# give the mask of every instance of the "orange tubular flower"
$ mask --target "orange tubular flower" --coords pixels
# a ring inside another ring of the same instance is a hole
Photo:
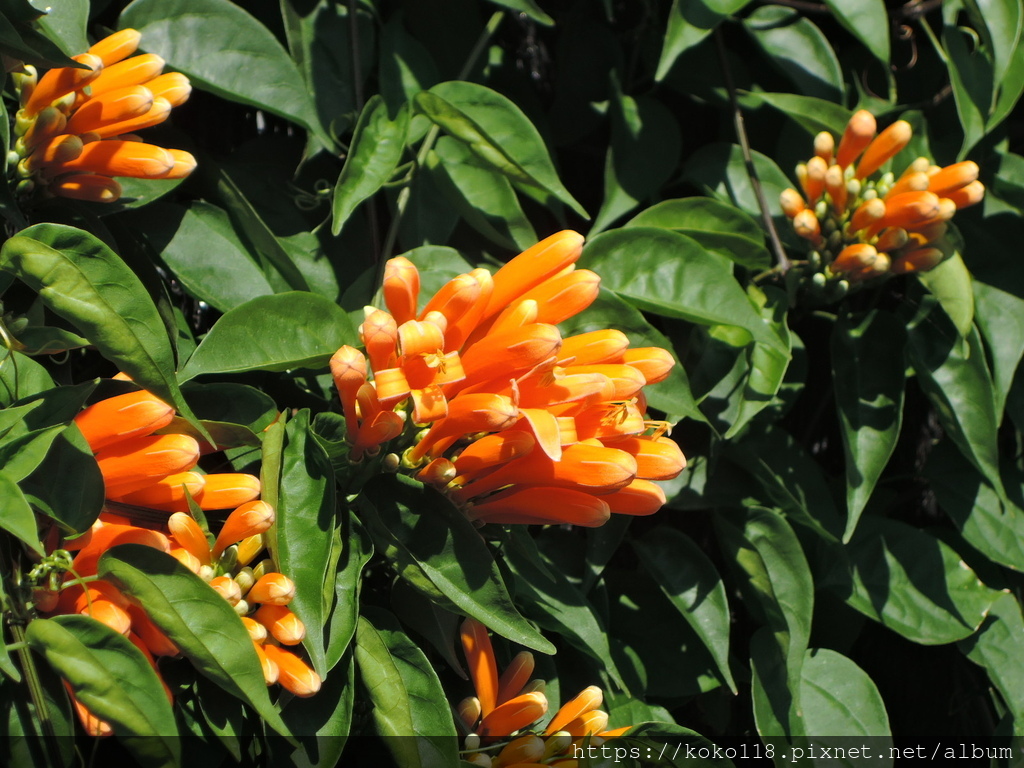
[[[128,28],[99,41],[86,53],[71,57],[86,68],[65,67],[50,70],[33,85],[32,78],[21,79],[19,97],[23,105],[15,122],[15,150],[19,156],[20,193],[27,194],[41,186],[47,194],[100,202],[112,202],[120,197],[120,186],[113,177],[158,178],[184,178],[195,168],[195,159],[187,152],[166,149],[142,143],[133,134],[168,119],[171,109],[187,100],[191,88],[186,77],[178,73],[161,74],[165,61],[157,55],[147,54],[131,57],[138,47],[141,34]]]
[[[389,313],[369,306],[359,331],[366,357],[353,347],[340,348],[331,363],[345,418],[352,462],[377,453],[392,440],[402,469],[446,494],[470,519],[485,523],[569,523],[588,526],[600,525],[614,509],[599,497],[627,486],[638,477],[637,460],[628,452],[606,447],[601,441],[649,433],[643,386],[665,380],[676,361],[668,351],[655,348],[630,349],[627,337],[618,330],[593,331],[564,339],[556,324],[584,310],[599,293],[599,276],[574,266],[582,251],[582,236],[568,231],[551,236],[514,258],[493,275],[481,268],[456,276],[420,306],[419,277],[414,263],[401,256],[385,266],[383,294]],[[667,459],[683,467],[682,454]]]
[[[917,158],[898,175],[878,172],[910,143],[913,130],[908,122],[899,119],[876,135],[875,117],[862,109],[851,117],[837,151],[835,163],[826,170],[822,199],[808,209],[793,189],[783,191],[779,203],[799,235],[813,242],[807,272],[821,272],[825,280],[811,281],[824,299],[838,299],[854,284],[889,275],[931,269],[953,252],[943,225],[960,209],[982,201],[985,187],[978,180],[979,168],[973,161],[962,161],[940,169],[927,158]],[[823,160],[818,154],[796,170],[806,190],[813,182],[812,163]],[[815,152],[825,142],[815,139]]]

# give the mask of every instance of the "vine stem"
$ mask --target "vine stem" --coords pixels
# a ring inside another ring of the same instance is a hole
[[[783,275],[789,270],[791,263],[783,247],[770,213],[761,183],[755,167],[742,113],[736,97],[736,90],[727,59],[726,52],[720,29],[716,29],[714,33],[721,68],[733,113],[734,126],[744,159],[746,170],[757,200],[763,224],[767,232],[772,249],[776,259],[778,271]]]
[[[374,285],[380,285],[383,278],[384,266],[394,247],[401,222],[408,204],[412,188],[418,169],[422,168],[440,133],[440,128],[435,124],[431,128],[424,139],[417,154],[411,174],[410,183],[399,192],[395,215],[388,230],[378,263],[378,269]],[[467,59],[458,75],[457,80],[465,80],[470,74],[480,55],[505,16],[505,11],[498,11],[491,16],[477,40]]]

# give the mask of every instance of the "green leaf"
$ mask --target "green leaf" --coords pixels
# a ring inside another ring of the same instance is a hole
[[[890,23],[884,0],[825,0],[825,4],[840,23],[866,46],[882,65],[888,69],[890,60]]]
[[[141,32],[144,49],[163,57],[171,66],[187,75],[197,86],[218,96],[262,109],[290,120],[314,132],[329,146],[333,143],[320,127],[314,106],[307,90],[297,86],[303,79],[297,67],[271,32],[249,13],[227,0],[136,0],[121,13],[119,26],[135,28]]]
[[[722,324],[737,326],[749,332],[752,339],[762,342],[784,354],[788,353],[785,344],[763,321],[733,277],[728,263],[708,258],[702,247],[693,239],[669,230],[639,227],[606,232],[587,242],[579,265],[595,271],[601,276],[603,285],[615,291],[640,309],[705,325]]]
[[[12,273],[36,291],[47,308],[71,323],[109,360],[141,386],[172,405],[187,418],[193,418],[174,377],[174,354],[156,306],[137,277],[118,256],[94,236],[75,228],[52,224],[38,224],[6,241],[0,253],[0,268]]]
[[[49,619],[34,619],[26,629],[26,638],[32,648],[46,658],[51,667],[68,682],[77,697],[96,717],[111,724],[120,742],[141,765],[176,766],[181,765],[181,749],[172,709],[157,673],[142,653],[125,637],[90,617],[79,615],[67,615]]]
[[[236,383],[222,382],[207,384],[190,382],[183,386],[182,390],[196,414],[202,420],[247,426],[254,433],[261,432],[272,424],[278,417],[278,409],[273,399],[265,393],[251,386]]]
[[[373,555],[373,546],[366,528],[353,509],[349,509],[343,514],[344,524],[341,534],[342,549],[337,568],[334,585],[335,602],[325,631],[326,641],[326,665],[329,670],[338,662],[349,645],[355,632],[359,611],[363,569]]]
[[[586,219],[587,213],[565,188],[560,180],[539,132],[522,111],[510,100],[485,86],[461,81],[442,82],[415,97],[416,107],[450,135],[468,145],[472,151],[526,192],[535,196],[546,206],[558,200]]]
[[[15,401],[54,387],[54,382],[44,367],[32,359],[18,352],[5,350],[0,356],[0,405],[6,407]]]
[[[602,287],[597,299],[585,310],[560,324],[562,338],[591,331],[615,328],[625,333],[633,347],[656,346],[665,349],[677,358],[671,341],[646,320],[643,314],[608,288]],[[671,419],[691,418],[701,421],[706,420],[694,401],[686,374],[681,364],[676,364],[666,380],[644,388],[644,392],[650,405],[665,412]]]
[[[57,425],[31,431],[10,440],[0,445],[0,464],[8,478],[16,482],[20,482],[35,470],[44,460],[53,442],[63,430],[63,425]]]
[[[942,42],[945,51],[939,51],[940,58],[944,61],[948,69],[954,97],[964,137],[960,153],[960,160],[985,136],[986,120],[992,99],[992,63],[986,50],[971,51],[975,46],[972,32],[956,27],[948,26],[943,29]]]
[[[924,475],[940,507],[951,519],[967,542],[995,562],[1017,571],[1024,571],[1024,511],[1018,505],[1000,497],[992,486],[956,449],[949,441],[942,441],[930,451]]]
[[[837,103],[842,102],[845,89],[841,67],[834,51],[825,36],[817,26],[794,9],[773,5],[759,7],[743,20],[744,25],[754,41],[769,58],[772,64],[788,76],[802,94]]]
[[[839,513],[819,464],[785,431],[777,427],[760,434],[755,434],[731,446],[729,453],[738,464],[757,478],[768,497],[793,521],[811,529],[827,541],[836,541],[840,538],[843,527]]]
[[[1000,593],[985,586],[954,550],[931,535],[894,520],[869,516],[862,519],[855,537],[847,548],[852,580],[852,592],[844,597],[850,606],[914,642],[926,645],[944,644],[965,638],[977,630]]]
[[[428,157],[428,163],[445,193],[468,224],[500,247],[509,249],[524,250],[537,241],[537,236],[524,213],[509,180],[482,160],[463,143],[450,137],[442,136],[436,143],[434,150]]]
[[[26,499],[41,512],[54,520],[69,532],[81,533],[89,529],[102,510],[104,499],[104,487],[101,473],[90,448],[77,426],[71,425],[57,436],[41,464],[20,484]],[[53,482],[53,478],[74,478],[74,482]]]
[[[974,328],[967,337],[961,339],[945,314],[934,301],[923,301],[921,309],[908,327],[909,359],[917,375],[920,385],[937,412],[940,423],[962,452],[1004,496],[999,470],[999,453],[997,443],[998,418],[995,409],[995,397],[993,383],[985,361],[980,335]]]
[[[1024,354],[1024,299],[997,286],[973,280],[975,318],[991,359],[996,419],[1001,422],[1007,397],[1012,386],[1015,373]]]
[[[364,514],[378,550],[394,563],[400,575],[429,597],[438,593],[458,609],[511,640],[544,653],[554,653],[554,647],[519,614],[512,602],[490,550],[467,518],[436,492],[403,475],[378,475],[368,482],[355,501]]]
[[[46,15],[41,17],[36,23],[49,39],[59,45],[64,52],[70,56],[86,51],[90,46],[86,33],[90,7],[89,0],[64,0],[66,1],[46,7]]]
[[[830,649],[820,648],[807,651],[803,664],[800,688],[800,697],[807,736],[813,740],[815,747],[845,746],[849,737],[884,738],[875,753],[885,755],[891,742],[891,735],[888,718],[882,697],[868,674],[847,657]],[[854,768],[861,764],[863,760],[845,756],[835,764]],[[891,761],[884,758],[877,765],[890,765]]]
[[[658,584],[662,591],[696,632],[712,655],[723,679],[735,693],[737,689],[729,667],[729,639],[730,613],[724,585],[713,564],[692,540],[679,531],[663,525],[650,530],[642,537],[633,541],[633,546],[641,562]]]
[[[400,109],[396,120],[389,119],[387,106],[380,95],[375,95],[363,106],[345,161],[334,189],[332,211],[333,216],[332,233],[338,235],[346,221],[358,205],[372,196],[392,177],[400,161],[405,148],[409,126],[410,113],[407,108]]]
[[[729,768],[735,764],[729,758],[714,756],[723,752],[711,741],[697,732],[679,725],[662,722],[636,724],[620,738],[630,744],[637,743],[641,745],[639,753],[647,758],[658,757],[658,764],[678,768],[695,765],[692,754],[704,755],[711,754],[711,758],[702,758],[699,765],[711,768]],[[609,750],[613,748],[615,744],[609,744]]]
[[[677,120],[662,103],[648,97],[633,98],[622,93],[616,81],[610,112],[611,118],[611,139],[605,162],[605,193],[603,203],[591,229],[590,237],[602,231],[623,215],[633,210],[644,200],[656,194],[676,169],[680,153],[681,138]]]
[[[664,79],[679,56],[699,43],[729,15],[741,9],[748,4],[750,0],[673,0],[655,78],[659,81]]]
[[[787,658],[791,636],[785,631],[762,627],[754,632],[750,639],[751,695],[755,726],[763,742],[779,744],[776,748],[795,749],[798,743],[802,743],[805,730],[803,719],[803,708],[800,702],[800,670],[803,664],[794,667]]]
[[[326,675],[323,630],[329,605],[324,605],[323,595],[325,582],[333,584],[334,578],[328,571],[331,554],[332,533],[335,526],[335,485],[333,472],[328,456],[309,432],[309,411],[304,409],[291,419],[285,427],[285,444],[282,456],[281,482],[277,508],[277,546],[275,552],[277,566],[297,585],[295,597],[289,606],[309,629],[304,642],[314,668],[322,677]]]
[[[906,335],[903,324],[893,315],[875,309],[858,320],[843,314],[834,325],[831,342],[833,384],[846,457],[847,521],[842,541],[848,542],[880,476],[895,449],[902,423],[905,376],[904,352]]]
[[[604,665],[611,678],[624,690],[629,689],[612,659],[608,633],[591,604],[575,585],[568,580],[564,573],[545,563],[534,541],[523,527],[516,527],[512,532],[511,544],[505,549],[506,561],[516,577],[516,597],[526,612],[544,628],[559,633],[571,644]]]
[[[0,526],[30,547],[35,553],[43,554],[43,547],[39,539],[35,516],[24,495],[15,480],[10,477],[6,471],[0,471]]]
[[[355,657],[361,679],[369,695],[377,731],[384,738],[397,764],[407,768],[458,768],[457,735],[444,691],[431,665],[422,652],[399,628],[391,615],[380,610],[366,610],[359,620],[356,637]]]
[[[989,613],[977,633],[959,642],[958,647],[970,660],[986,669],[989,679],[999,692],[1014,721],[1014,736],[1019,737],[1024,733],[1024,671],[1019,662],[1024,652],[1024,621],[1019,603],[1012,594],[1003,594],[993,604]]]
[[[229,311],[217,321],[189,359],[180,374],[181,381],[212,373],[234,373],[257,370],[282,371],[294,368],[319,368],[325,366],[333,354],[343,345],[358,342],[347,313],[330,300],[318,294],[295,291],[269,296],[257,297]]]
[[[955,253],[931,270],[919,274],[919,279],[930,292],[934,295],[950,318],[961,336],[966,336],[971,331],[975,308],[971,276],[959,253]]]
[[[233,227],[227,213],[222,209],[208,203],[197,201],[184,208],[171,204],[153,204],[132,217],[140,232],[181,282],[186,291],[220,311],[225,312],[257,296],[271,294],[274,290]]]
[[[775,108],[792,119],[810,133],[815,134],[822,131],[827,131],[840,136],[844,133],[846,126],[853,112],[840,105],[820,98],[796,94],[755,92],[744,94],[742,101],[754,104],[765,103]]]
[[[122,544],[107,550],[99,559],[98,574],[143,606],[148,616],[193,664],[198,671],[253,708],[269,726],[286,737],[290,737],[289,730],[270,701],[259,660],[247,631],[232,607],[200,578],[169,555],[150,547],[134,544]]]
[[[764,235],[761,226],[749,216],[735,207],[710,198],[693,197],[662,201],[638,214],[625,224],[623,228],[640,227],[650,227],[670,229],[694,239],[709,252],[751,269],[763,269],[771,265],[771,257],[764,243]]]
[[[343,762],[341,756],[349,736],[355,702],[355,664],[353,654],[347,654],[342,665],[332,674],[325,678],[322,686],[315,696],[304,698],[294,698],[283,707],[282,716],[296,738],[299,745],[298,750],[287,749],[285,754],[279,757],[274,749],[272,753],[273,765],[298,765],[331,768]]]

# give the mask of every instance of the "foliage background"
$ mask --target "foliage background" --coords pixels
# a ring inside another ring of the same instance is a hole
[[[745,0],[368,0],[356,1],[62,0],[45,19],[30,23],[24,2],[3,1],[0,44],[10,57],[57,64],[112,28],[135,26],[143,43],[193,80],[193,97],[149,140],[193,151],[200,167],[186,182],[132,182],[113,206],[25,200],[0,189],[8,239],[0,260],[6,353],[0,373],[6,563],[37,542],[32,511],[76,531],[88,528],[102,501],[99,477],[68,423],[80,404],[115,391],[106,378],[121,368],[237,437],[228,459],[239,470],[262,457],[266,494],[280,506],[278,559],[306,595],[307,651],[327,683],[314,699],[267,702],[298,739],[290,746],[261,717],[181,661],[161,665],[175,695],[180,758],[191,765],[333,762],[368,747],[370,735],[453,734],[446,703],[469,693],[454,650],[458,614],[471,613],[509,639],[544,646],[526,619],[540,627],[558,654],[537,659],[554,701],[594,682],[603,686],[612,727],[655,720],[639,737],[653,743],[704,738],[721,745],[821,743],[837,736],[891,736],[897,744],[1024,736],[1024,631],[1020,603],[1024,557],[1021,432],[1024,427],[1024,286],[1019,261],[1024,180],[1018,100],[1024,85],[1020,0],[756,2]],[[617,518],[593,532],[558,527],[487,531],[486,545],[421,488],[368,477],[345,462],[326,359],[353,335],[389,255],[406,254],[421,267],[427,293],[474,264],[491,265],[566,226],[588,234],[582,264],[602,274],[601,299],[566,331],[617,326],[637,342],[670,348],[683,365],[650,395],[691,464],[669,487],[669,506],[651,518]],[[981,165],[986,201],[956,217],[962,252],[925,276],[891,279],[832,303],[777,268],[735,128],[742,119],[770,216],[791,259],[805,253],[776,203],[819,129],[839,134],[856,108],[913,123],[915,140],[892,164],[897,172],[921,153],[944,165],[968,157]],[[110,250],[119,257],[53,298],[18,254],[41,252],[41,244],[78,259]],[[39,713],[26,705],[21,656],[1,653],[0,721],[8,734],[38,733]],[[90,318],[60,303],[60,294],[99,306],[104,281],[126,286],[122,304]],[[52,675],[37,655],[59,736],[76,727]],[[97,340],[118,316],[132,318],[131,343],[111,352]],[[395,758],[402,765],[458,765],[454,747]],[[11,570],[4,586],[7,613],[31,619]],[[496,603],[477,575],[487,573],[511,593],[515,607]],[[454,583],[416,581],[423,566],[454,569]],[[9,760],[45,760],[15,739]],[[75,494],[50,482],[60,472],[74,478]],[[145,755],[145,742],[100,747]],[[279,409],[290,419],[262,433]],[[472,562],[451,552],[474,545]],[[157,348],[157,366],[140,362]]]

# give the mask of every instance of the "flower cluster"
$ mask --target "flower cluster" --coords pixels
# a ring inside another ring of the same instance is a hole
[[[165,61],[155,54],[134,55],[141,35],[134,29],[124,29],[96,43],[86,53],[72,57],[81,67],[53,68],[39,78],[31,65],[14,75],[21,105],[15,120],[15,143],[11,160],[21,180],[17,189],[25,195],[41,187],[51,195],[97,202],[113,202],[119,198],[122,189],[114,177],[173,179],[188,176],[197,164],[190,153],[143,143],[134,132],[166,121],[172,108],[186,101],[192,89],[186,76],[179,73],[162,74]]]
[[[61,570],[64,581],[34,591],[37,608],[48,615],[79,613],[89,615],[129,638],[155,667],[155,656],[178,656],[178,648],[150,619],[143,606],[134,603],[109,582],[96,578],[100,557],[113,546],[129,543],[145,545],[169,554],[209,583],[239,614],[253,640],[268,685],[277,682],[296,695],[308,696],[319,690],[320,678],[296,655],[278,646],[299,644],[306,634],[301,621],[286,607],[295,594],[295,585],[284,575],[273,571],[273,561],[266,559],[249,568],[264,548],[263,534],[275,522],[274,508],[258,498],[261,488],[257,477],[239,473],[202,474],[194,470],[204,448],[191,436],[173,432],[174,409],[145,390],[102,399],[84,410],[74,419],[94,453],[104,480],[107,505],[87,533],[58,545],[71,559]],[[212,546],[206,532],[187,511],[190,497],[203,510],[231,509]],[[109,735],[111,726],[96,719],[76,701],[84,727],[93,735]]]
[[[360,331],[366,353],[345,345],[332,357],[331,370],[338,389],[354,461],[403,435],[402,466],[416,471],[418,479],[443,491],[475,521],[501,523],[568,523],[585,526],[602,525],[612,512],[636,515],[653,513],[665,503],[664,492],[654,481],[674,478],[686,464],[677,443],[661,435],[667,425],[646,420],[643,387],[665,379],[675,361],[661,348],[631,348],[624,333],[603,329],[563,339],[556,325],[590,306],[599,291],[599,276],[588,270],[575,268],[584,238],[567,230],[550,237],[518,255],[494,274],[480,268],[453,278],[419,309],[419,273],[404,256],[389,260],[382,291],[388,312],[368,307]]]
[[[823,285],[828,278],[854,283],[885,275],[931,270],[953,251],[946,238],[947,224],[957,210],[977,203],[984,197],[984,187],[978,179],[979,167],[969,160],[941,168],[923,156],[913,161],[897,179],[892,172],[875,176],[884,164],[905,148],[912,137],[912,127],[900,119],[876,135],[876,120],[870,113],[863,109],[852,116],[837,147],[831,133],[819,133],[814,140],[815,156],[796,170],[804,195],[791,188],[781,194],[781,205],[798,235],[812,242],[811,268],[823,276],[816,279]]]
[[[467,618],[461,627],[461,641],[476,694],[461,701],[456,708],[460,723],[468,734],[464,742],[468,753],[464,758],[470,763],[488,768],[576,765],[570,759],[577,746],[598,746],[606,739],[620,736],[629,726],[608,731],[608,715],[600,710],[603,700],[601,689],[589,686],[559,709],[539,735],[529,729],[548,712],[544,680],[531,680],[534,668],[534,658],[528,650],[518,654],[499,677],[494,650],[485,627],[475,619]],[[502,746],[495,746],[491,755],[487,747],[500,740],[509,740]]]

